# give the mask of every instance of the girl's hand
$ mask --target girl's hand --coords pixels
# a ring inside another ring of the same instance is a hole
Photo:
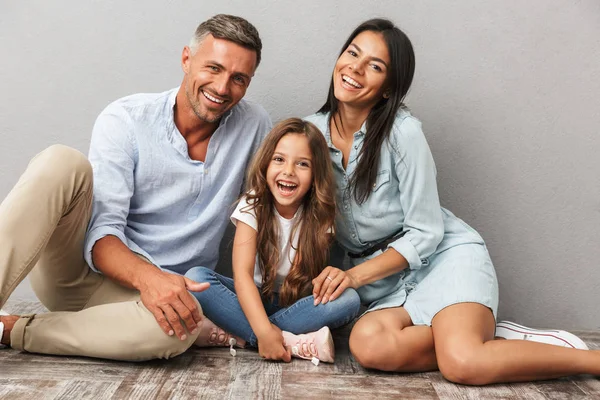
[[[259,337],[258,338],[258,348],[259,354],[263,359],[288,362],[291,362],[291,351],[285,347],[282,332],[277,326],[271,324],[271,329],[270,329]]]
[[[351,273],[351,271],[345,271],[328,265],[312,282],[313,288],[314,305],[316,306],[320,303],[325,304],[329,301],[332,301],[339,297],[348,287],[354,288],[354,289],[358,288],[358,283]]]

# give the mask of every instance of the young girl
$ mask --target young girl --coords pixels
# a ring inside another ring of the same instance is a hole
[[[276,125],[265,139],[248,172],[246,192],[231,217],[236,229],[233,250],[233,280],[204,267],[193,268],[185,275],[191,280],[210,283],[210,288],[203,292],[193,293],[200,302],[205,316],[197,345],[225,345],[233,343],[257,348],[262,358],[289,362],[292,356],[308,359],[316,358],[324,362],[334,362],[334,348],[329,328],[336,328],[349,322],[359,313],[360,301],[355,289],[346,289],[335,302],[317,304],[312,294],[312,280],[318,276],[326,265],[333,232],[335,208],[333,174],[327,144],[321,132],[312,124],[297,118],[289,118]]]

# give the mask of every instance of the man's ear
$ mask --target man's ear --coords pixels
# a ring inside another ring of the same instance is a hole
[[[189,67],[191,56],[192,58],[191,50],[189,46],[185,46],[182,52],[181,61],[182,69],[186,75],[189,71],[190,65]]]

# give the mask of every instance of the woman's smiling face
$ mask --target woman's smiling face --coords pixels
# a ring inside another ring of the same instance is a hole
[[[390,59],[387,45],[381,33],[366,30],[357,35],[337,60],[333,73],[334,95],[339,102],[348,106],[360,108],[371,108],[381,100],[385,93],[387,76],[390,65]]]

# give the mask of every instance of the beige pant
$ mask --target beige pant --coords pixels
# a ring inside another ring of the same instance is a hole
[[[181,341],[175,336],[170,337],[162,331],[152,315],[141,302],[139,292],[126,288],[91,270],[83,259],[83,244],[92,206],[92,168],[84,155],[66,146],[55,145],[35,156],[16,185],[0,206],[0,308],[19,283],[29,274],[32,286],[39,299],[51,312],[44,314],[21,316],[11,333],[11,346],[16,349],[29,352],[62,355],[77,355],[122,360],[142,360],[173,357],[186,351],[198,336],[189,334],[187,340]]]

